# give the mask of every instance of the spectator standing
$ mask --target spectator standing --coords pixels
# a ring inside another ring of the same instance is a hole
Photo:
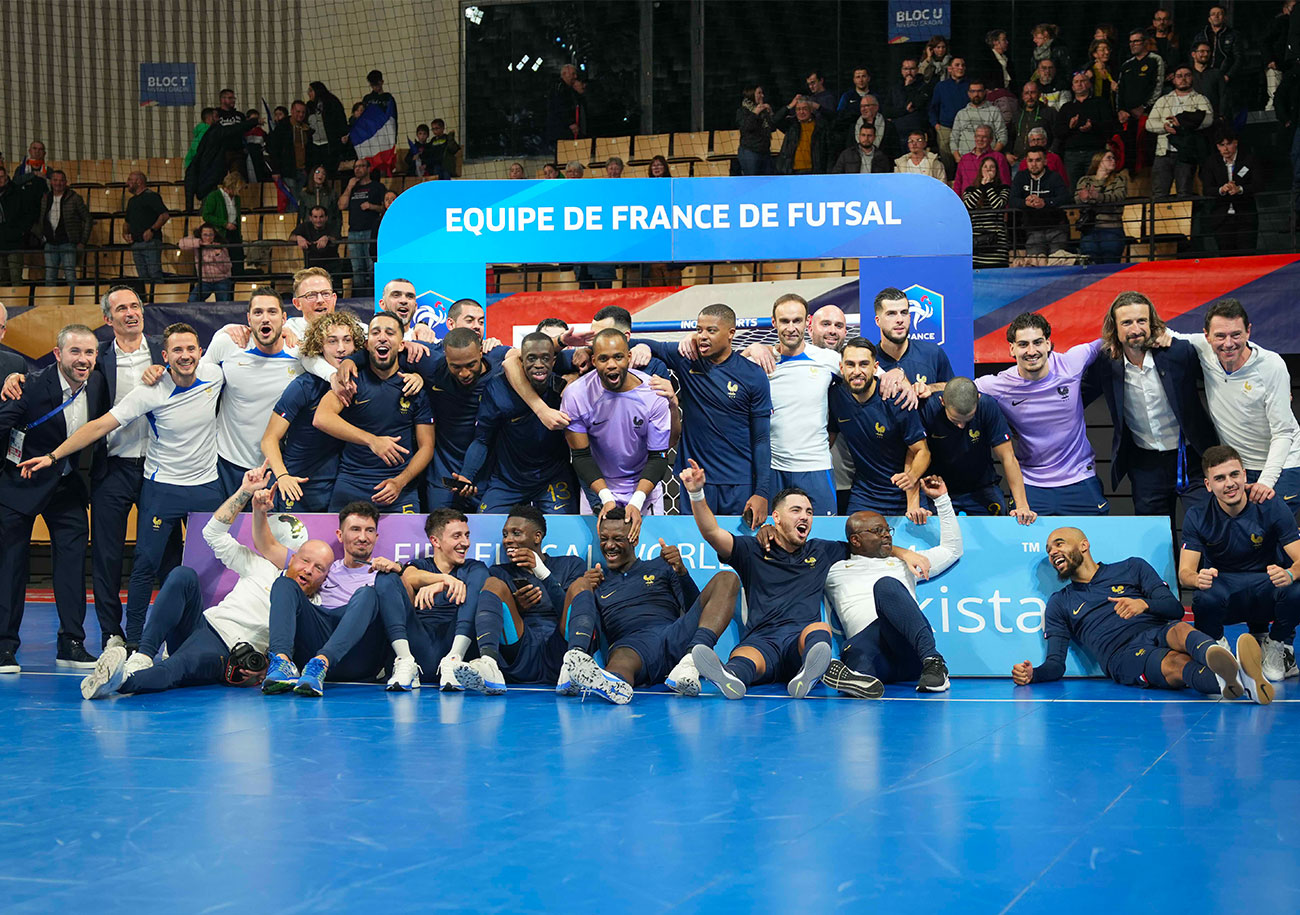
[[[247,180],[251,183],[263,182],[271,180],[271,169],[268,162],[266,149],[267,137],[267,130],[261,125],[259,112],[255,109],[250,109],[245,113],[249,126],[243,137],[245,160],[243,170]]]
[[[380,107],[386,112],[392,112],[393,120],[395,131],[398,125],[397,120],[396,102],[393,95],[384,89],[384,78],[382,72],[377,69],[372,69],[367,75],[366,79],[370,90],[362,99],[362,104],[367,107]]]
[[[1042,102],[1058,112],[1064,104],[1071,100],[1070,83],[1065,79],[1065,75],[1058,72],[1054,61],[1048,57],[1038,62],[1032,79],[1038,83]]]
[[[297,212],[302,198],[312,146],[313,129],[307,124],[307,105],[301,100],[295,100],[291,103],[289,117],[282,121],[273,129],[267,142],[267,151],[272,177],[282,180],[292,196],[287,211]]]
[[[1040,83],[1032,79],[1021,88],[1021,108],[1013,122],[1010,132],[1013,138],[1007,156],[1008,162],[1014,164],[1022,159],[1029,146],[1029,133],[1036,128],[1042,128],[1048,138],[1048,146],[1056,146],[1059,138],[1057,126],[1057,112],[1042,100]]]
[[[926,50],[918,66],[919,75],[933,87],[938,83],[950,79],[949,67],[953,59],[952,55],[948,53],[948,42],[946,36],[932,36],[927,43]]]
[[[954,173],[956,165],[954,153],[951,147],[951,137],[954,120],[958,112],[968,104],[965,59],[955,56],[948,66],[948,79],[940,82],[932,94],[929,109],[930,122],[935,129],[937,141],[937,152],[949,173]]]
[[[1027,258],[1038,266],[1046,266],[1048,257],[1065,246],[1068,238],[1065,215],[1062,209],[1072,198],[1060,177],[1046,168],[1046,156],[1044,150],[1029,150],[1025,158],[1026,170],[1017,173],[1010,195],[1010,206],[1021,213],[1022,223],[1026,231],[1025,249]]]
[[[1092,96],[1091,78],[1086,71],[1080,71],[1072,76],[1072,99],[1060,108],[1058,123],[1061,127],[1061,140],[1062,156],[1067,173],[1071,182],[1075,181],[1085,173],[1094,155],[1103,149],[1113,132],[1114,120],[1110,107],[1104,102]]]
[[[962,199],[970,215],[973,237],[973,267],[977,269],[1008,266],[1009,249],[1006,219],[1010,189],[1000,176],[995,156],[987,156],[980,161],[978,180],[964,191]]]
[[[894,172],[924,174],[941,181],[946,181],[946,174],[942,163],[937,154],[928,150],[926,146],[928,135],[924,129],[915,129],[909,133],[907,140],[908,152],[894,161]]]
[[[1126,237],[1122,227],[1122,211],[1127,195],[1127,179],[1123,172],[1117,170],[1115,154],[1108,149],[1095,154],[1086,175],[1077,182],[1074,201],[1083,207],[1077,224],[1081,234],[1079,253],[1089,256],[1094,263],[1118,263],[1126,245]]]
[[[826,86],[823,74],[817,70],[809,71],[805,81],[809,93],[803,97],[811,103],[814,116],[833,120],[837,109],[836,96]]]
[[[22,160],[14,171],[13,182],[20,186],[33,177],[39,177],[48,183],[49,177],[49,168],[46,162],[46,145],[41,141],[37,140],[29,144],[26,158]]]
[[[358,288],[373,289],[373,273],[374,261],[373,246],[383,209],[382,204],[386,189],[382,184],[370,177],[370,164],[364,159],[357,159],[354,165],[354,176],[347,185],[340,199],[347,200],[349,209],[348,254],[351,262],[353,282],[353,296],[357,295]]]
[[[1158,136],[1151,176],[1151,193],[1157,199],[1168,199],[1171,181],[1175,184],[1177,197],[1191,197],[1193,190],[1193,179],[1196,168],[1207,156],[1208,145],[1204,133],[1213,124],[1214,112],[1207,98],[1192,90],[1192,69],[1185,64],[1175,69],[1173,91],[1160,97],[1153,107],[1146,123],[1146,130]]]
[[[213,228],[218,241],[225,246],[230,258],[233,274],[240,275],[243,271],[242,228],[242,203],[240,192],[247,186],[237,171],[230,171],[225,177],[221,184],[204,198],[200,214],[204,224]]]
[[[1000,153],[1007,145],[1007,130],[999,109],[988,101],[985,86],[981,79],[975,78],[967,82],[968,104],[956,113],[952,124],[951,149],[955,158],[960,158],[975,148],[974,131],[980,125],[988,126],[992,132],[992,148]]]
[[[421,124],[417,126],[415,140],[411,144],[405,159],[408,174],[419,177],[424,177],[430,174],[428,163],[429,159],[429,125]]]
[[[574,88],[574,83],[577,78],[577,68],[572,64],[565,64],[560,68],[559,83],[552,90],[548,98],[545,132],[545,140],[550,143],[560,140],[577,139],[583,136],[582,127],[586,119],[584,96]]]
[[[1130,31],[1128,38],[1131,56],[1121,67],[1115,99],[1120,132],[1124,146],[1124,159],[1134,174],[1145,165],[1141,149],[1146,116],[1165,89],[1165,70],[1163,58],[1150,52],[1148,48],[1148,36],[1143,28]]]
[[[1155,53],[1161,57],[1165,64],[1165,71],[1167,75],[1172,75],[1172,70],[1180,61],[1179,38],[1174,26],[1174,20],[1172,11],[1167,9],[1157,9],[1153,14],[1151,30]]]
[[[1226,113],[1226,84],[1220,71],[1210,65],[1212,50],[1209,42],[1199,41],[1194,43],[1191,54],[1192,88],[1208,100],[1212,108],[1217,121],[1224,121]]]
[[[989,88],[1010,89],[1018,84],[1014,74],[1014,69],[1008,57],[1009,39],[1005,29],[997,28],[988,32],[985,38],[987,50],[983,58],[977,61],[972,75],[981,78]]]
[[[864,123],[858,130],[858,141],[854,146],[844,150],[839,156],[829,172],[835,174],[864,173],[885,173],[893,171],[893,162],[876,144],[876,132],[874,126]]]
[[[1046,59],[1053,61],[1057,75],[1072,73],[1070,57],[1067,50],[1056,41],[1059,33],[1058,25],[1047,23],[1041,23],[1032,28],[1031,35],[1034,46],[1032,58],[1036,65],[1041,61]]]
[[[209,294],[216,293],[216,301],[230,301],[233,297],[233,286],[231,262],[228,250],[221,244],[212,225],[202,225],[197,232],[197,237],[185,236],[180,239],[179,247],[184,250],[193,250],[195,254],[195,271],[198,278],[191,288],[189,300],[193,302],[205,302]]]
[[[765,99],[763,86],[744,87],[741,103],[736,113],[736,122],[739,132],[738,161],[742,175],[768,175],[774,172],[770,150],[773,127],[773,110]]]
[[[881,102],[886,118],[891,121],[897,135],[904,140],[914,130],[928,131],[929,125],[927,114],[932,88],[920,75],[917,58],[908,56],[901,63],[900,80],[888,88]]]
[[[331,176],[337,171],[340,162],[344,157],[349,125],[343,104],[321,81],[312,81],[308,87],[308,99],[306,107],[306,117],[312,144],[308,162],[310,166],[324,165]]]
[[[442,118],[433,118],[429,126],[429,137],[426,162],[430,174],[444,180],[452,178],[459,173],[456,167],[456,157],[461,148],[453,133],[446,131],[445,122]]]
[[[857,111],[857,117],[853,119],[852,112],[841,113],[838,118],[838,128],[844,132],[844,147],[850,149],[857,144],[858,132],[861,127],[868,124],[874,127],[877,144],[891,158],[901,152],[897,136],[892,125],[880,111],[880,103],[876,96],[870,94],[861,98]]]
[[[157,192],[148,188],[146,175],[137,170],[127,174],[127,189],[131,196],[126,205],[125,215],[126,229],[124,238],[132,247],[132,254],[137,273],[140,277],[158,281],[164,278],[161,264],[162,228],[170,218],[170,213]]]
[[[23,248],[30,229],[37,219],[36,207],[32,206],[32,197],[24,187],[20,187],[10,179],[7,170],[0,166],[0,284],[17,285],[23,283],[24,263]],[[45,181],[41,180],[35,186],[43,186]]]
[[[78,254],[89,241],[92,223],[90,212],[84,200],[68,186],[66,175],[62,170],[55,169],[49,172],[49,190],[42,199],[38,225],[38,231],[44,243],[45,285],[54,285],[60,268],[68,285],[75,285]]]
[[[300,196],[300,221],[306,221],[313,206],[323,207],[327,215],[328,234],[336,238],[342,238],[342,218],[338,194],[329,183],[325,165],[317,165],[311,171]]]
[[[852,86],[841,94],[836,105],[836,111],[841,113],[846,112],[856,111],[862,98],[871,93],[870,85],[871,77],[869,70],[864,66],[858,66],[852,73]]]
[[[1280,11],[1270,22],[1262,43],[1265,58],[1267,62],[1265,73],[1267,100],[1265,110],[1273,110],[1276,91],[1281,82],[1283,74],[1291,65],[1288,49],[1290,26],[1295,0],[1283,0]]]
[[[1227,23],[1227,12],[1224,6],[1216,3],[1209,8],[1207,24],[1194,36],[1193,43],[1204,41],[1211,46],[1210,66],[1220,71],[1226,85],[1225,100],[1227,108],[1233,105],[1233,81],[1237,76],[1241,61],[1238,45],[1239,36],[1236,30]]]
[[[1093,85],[1093,95],[1113,105],[1115,93],[1118,89],[1118,81],[1111,63],[1113,49],[1110,40],[1104,39],[1093,39],[1089,47],[1091,63],[1088,69]]]
[[[1258,235],[1258,213],[1255,197],[1265,187],[1262,168],[1254,157],[1239,150],[1239,138],[1231,128],[1223,127],[1216,137],[1216,152],[1207,157],[1201,168],[1202,194],[1213,199],[1206,210],[1205,231],[1214,238],[1220,252],[1254,253]]]
[[[1011,173],[1004,156],[997,153],[992,147],[992,130],[988,125],[982,124],[975,128],[974,146],[961,160],[958,164],[952,186],[958,195],[962,196],[968,187],[977,182],[983,160],[989,158],[995,160],[1002,183],[1011,184]]]
[[[829,161],[831,143],[830,128],[826,120],[815,117],[812,102],[803,96],[797,96],[793,103],[780,109],[773,115],[773,125],[783,131],[784,139],[777,160],[777,173],[782,174],[822,174],[826,172]]]

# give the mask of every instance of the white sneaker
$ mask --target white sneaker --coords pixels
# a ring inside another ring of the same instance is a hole
[[[122,646],[111,646],[104,649],[96,662],[92,672],[83,679],[80,687],[83,698],[88,700],[103,698],[117,691],[125,679],[125,668],[127,660],[126,649]]]
[[[454,670],[454,675],[464,689],[482,692],[487,695],[499,695],[507,692],[504,677],[495,660],[489,657],[479,657],[467,663],[459,663]]]
[[[413,657],[395,658],[392,676],[387,680],[386,691],[408,691],[420,688],[419,675],[422,671]]]
[[[1285,644],[1266,636],[1261,636],[1258,640],[1262,651],[1262,670],[1264,675],[1269,681],[1280,682],[1286,678],[1286,666],[1284,654]]]
[[[1240,635],[1237,641],[1237,658],[1241,671],[1241,679],[1246,697],[1263,706],[1272,702],[1274,697],[1274,687],[1263,674],[1262,653],[1259,643],[1249,633]]]
[[[569,656],[570,652],[566,652],[563,659],[561,670],[558,676],[555,691],[558,695],[567,696],[576,696],[581,694],[582,690],[574,680],[572,666]]]
[[[111,635],[104,646],[105,649],[112,647],[120,647],[125,648],[126,644],[124,638],[118,635]]]
[[[1241,670],[1236,658],[1229,650],[1216,642],[1206,650],[1206,663],[1218,680],[1221,698],[1233,700],[1242,698],[1245,692],[1240,676]]]
[[[689,652],[679,661],[666,678],[665,683],[670,689],[679,695],[689,697],[698,696],[701,690],[700,675],[692,656]]]
[[[1300,676],[1300,666],[1297,666],[1295,650],[1295,643],[1291,645],[1284,645],[1284,654],[1286,671],[1285,678],[1289,679],[1295,677]]]
[[[449,654],[440,660],[438,669],[439,679],[439,689],[443,691],[463,691],[463,688],[455,676],[455,667],[462,661],[459,656]]]
[[[1221,636],[1216,642],[1216,644],[1228,651],[1232,650],[1230,645],[1228,641],[1225,636]]]
[[[139,671],[151,668],[154,664],[152,658],[138,651],[133,653],[126,659],[124,669],[124,679]]]
[[[569,670],[572,681],[584,692],[593,692],[614,704],[626,704],[631,701],[633,694],[633,687],[622,679],[601,668],[592,657],[579,649],[574,648],[567,651],[564,657],[564,666]]]

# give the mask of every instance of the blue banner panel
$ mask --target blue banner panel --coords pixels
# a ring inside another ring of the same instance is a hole
[[[191,62],[140,62],[139,67],[140,106],[184,106],[189,107],[195,105],[195,64]]]
[[[951,36],[951,0],[890,0],[888,8],[887,34],[889,43],[924,42],[936,35]]]
[[[1008,518],[961,517],[965,554],[949,571],[918,586],[920,604],[935,631],[937,644],[954,676],[1009,676],[1012,665],[1026,659],[1038,664],[1044,656],[1043,619],[1047,598],[1062,585],[1046,559],[1043,543],[1050,531],[1062,525],[1078,526],[1088,535],[1095,558],[1102,563],[1137,556],[1146,559],[1168,581],[1173,582],[1175,568],[1167,518],[1131,517],[1046,518],[1025,527]],[[658,555],[658,538],[679,545],[683,559],[700,587],[725,566],[700,535],[691,517],[646,517],[637,551],[641,559]],[[550,554],[579,555],[590,565],[600,557],[593,516],[548,516],[544,550]],[[375,554],[404,562],[431,552],[420,515],[385,515],[381,520]],[[200,536],[186,539],[184,562],[198,572],[208,607],[217,602],[235,583],[235,575],[222,567]],[[472,540],[469,556],[489,564],[499,561],[503,515],[472,515],[469,520]],[[284,530],[298,523],[301,541],[313,536],[334,544],[338,516],[325,514],[292,516],[280,514]],[[919,550],[938,544],[938,521],[918,527],[901,518],[892,518],[897,545]],[[844,521],[840,518],[816,518],[811,536],[843,541]],[[1101,672],[1092,659],[1072,648],[1066,675],[1096,675]],[[743,610],[717,646],[724,657],[738,641]],[[251,516],[242,514],[231,530],[240,542],[251,546]],[[745,533],[738,518],[722,518],[720,523],[739,536]],[[198,531],[210,515],[192,515],[191,530]]]

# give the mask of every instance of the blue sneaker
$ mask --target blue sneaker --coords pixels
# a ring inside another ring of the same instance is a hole
[[[323,696],[323,683],[327,668],[326,663],[318,658],[312,658],[305,666],[294,687],[294,692],[299,695],[318,697]]]
[[[282,693],[294,689],[300,673],[293,662],[278,655],[270,655],[270,663],[261,686],[262,692],[269,695]]]

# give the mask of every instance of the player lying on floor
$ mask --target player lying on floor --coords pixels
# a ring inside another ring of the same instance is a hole
[[[561,681],[566,678],[581,691],[591,691],[618,705],[632,700],[633,687],[665,682],[678,695],[694,696],[700,693],[700,680],[690,651],[697,645],[712,648],[730,623],[740,588],[739,578],[732,572],[718,572],[700,592],[675,546],[659,540],[660,556],[640,561],[636,555],[637,538],[623,505],[608,509],[597,525],[603,564],[596,564],[574,587],[580,589],[569,602],[570,649],[564,654]],[[603,670],[591,655],[595,633],[603,633],[610,646]],[[584,633],[592,637],[586,647],[574,643]]]
[[[282,574],[276,565],[236,541],[228,529],[243,508],[263,485],[264,467],[247,472],[239,490],[224,502],[203,528],[203,537],[219,561],[240,577],[235,586],[218,604],[205,610],[196,571],[180,566],[167,577],[148,614],[139,650],[128,659],[126,649],[117,645],[104,650],[91,674],[82,681],[81,690],[85,699],[101,699],[115,692],[130,694],[220,683],[251,687],[260,683],[267,667],[265,654],[269,641],[270,591]],[[331,545],[319,540],[308,540],[292,555],[282,576],[292,580],[310,600],[319,601],[319,591],[334,558]],[[169,657],[155,664],[153,657],[165,641],[172,650]]]
[[[1043,631],[1049,646],[1045,662],[1034,668],[1027,659],[1013,666],[1012,676],[1016,685],[1057,680],[1064,674],[1067,649],[1072,638],[1085,648],[1116,683],[1147,688],[1178,689],[1189,687],[1207,695],[1235,699],[1244,696],[1264,705],[1273,700],[1273,686],[1263,677],[1260,645],[1250,634],[1242,634],[1237,641],[1237,659],[1213,638],[1182,621],[1183,605],[1150,565],[1139,557],[1102,565],[1092,558],[1087,537],[1078,528],[1064,527],[1053,531],[1046,542],[1047,556],[1061,580],[1070,582],[1048,600]]]

